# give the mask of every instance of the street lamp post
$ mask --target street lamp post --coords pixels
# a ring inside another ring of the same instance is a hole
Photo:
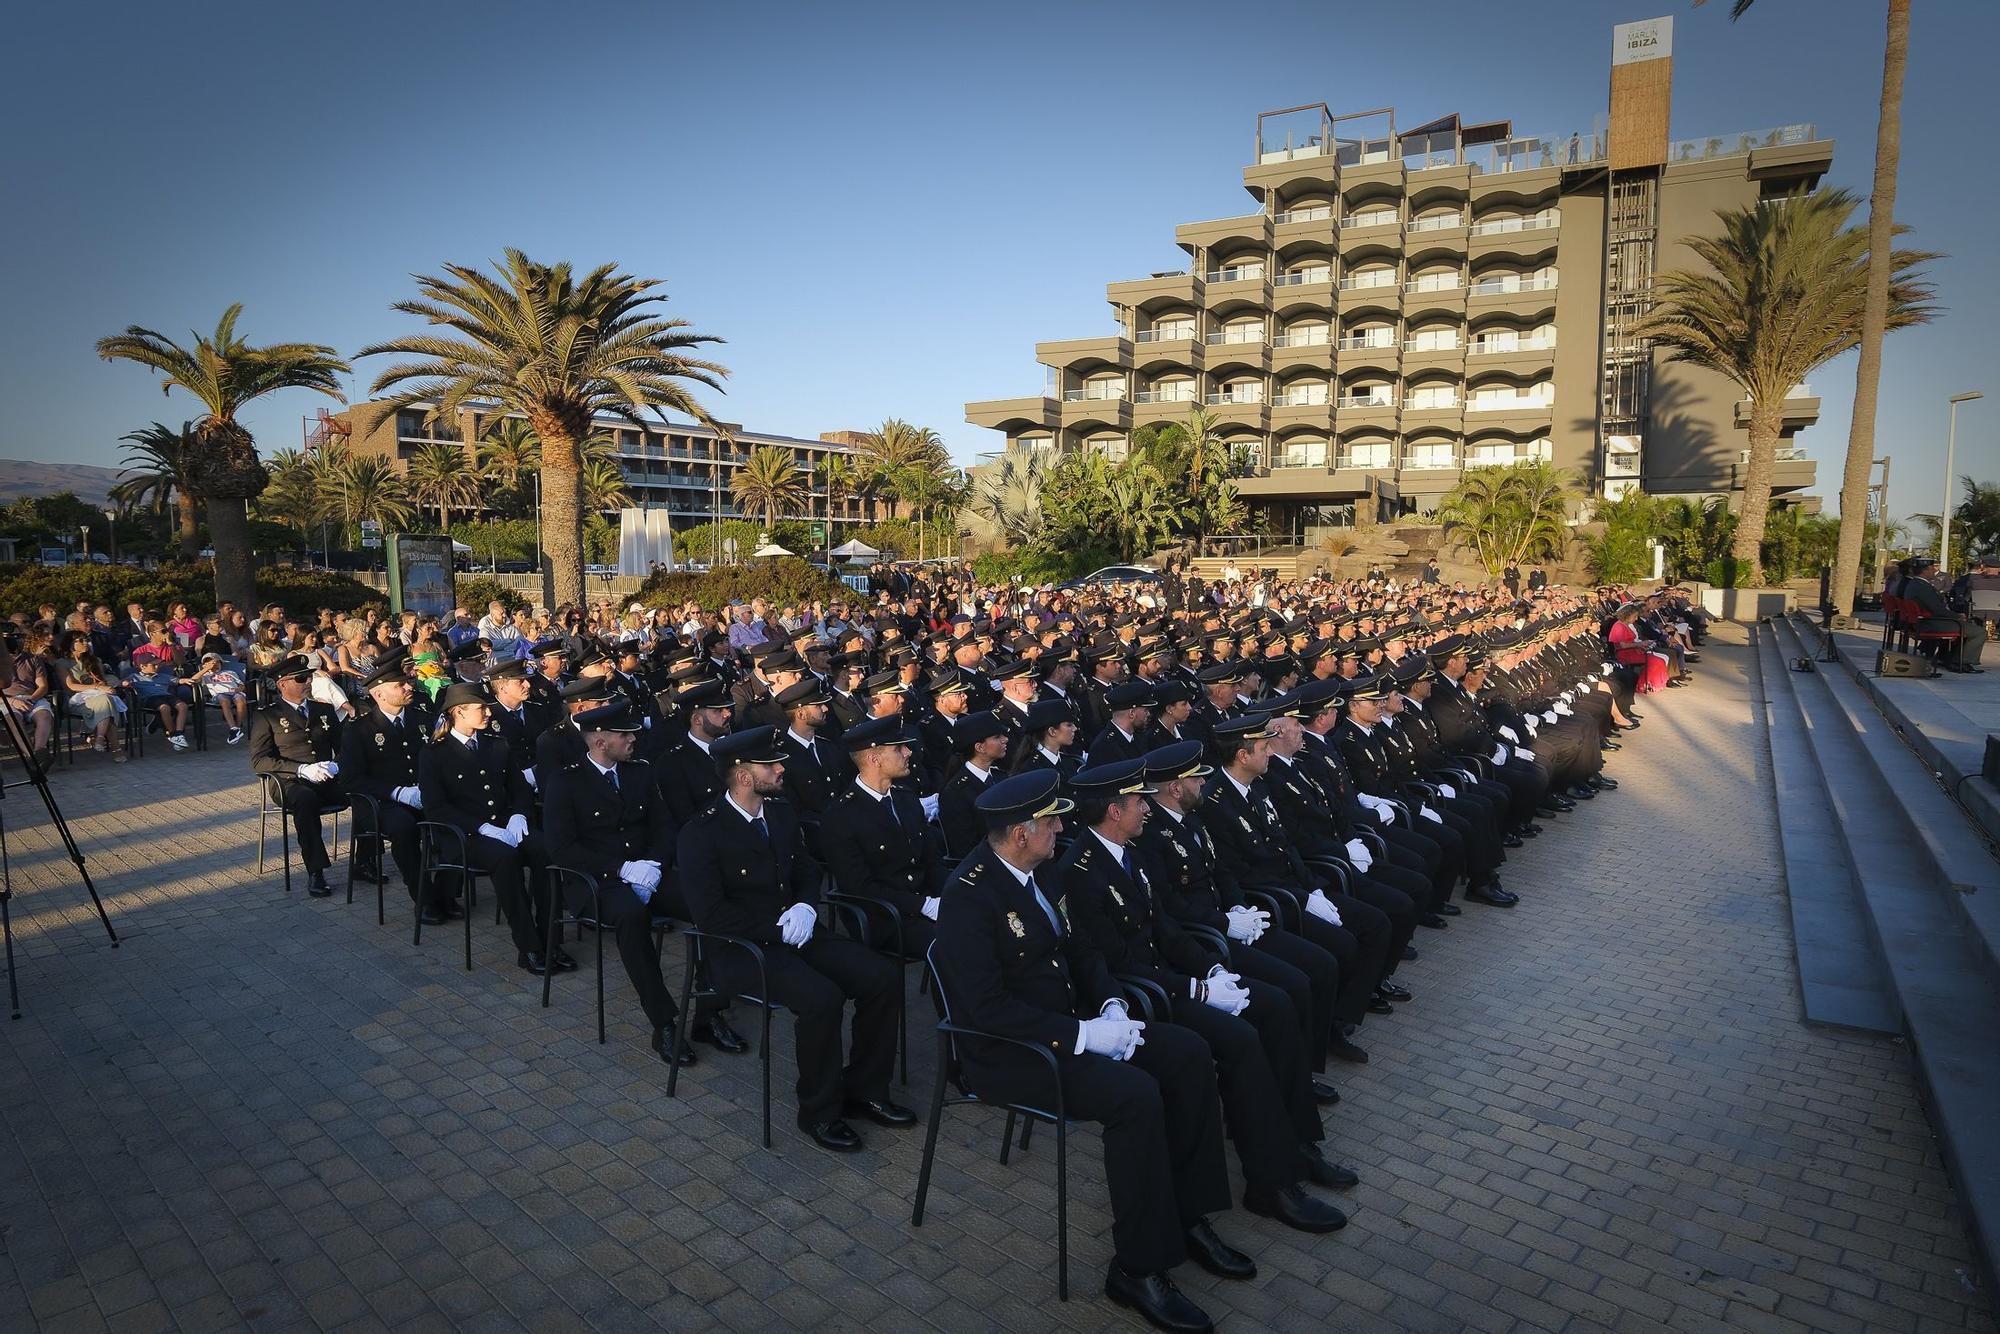
[[[89,563],[89,532],[87,523],[78,525],[81,536],[81,550],[84,563]]]
[[[1950,410],[1946,467],[1944,471],[1944,496],[1940,514],[1940,538],[1939,565],[1948,571],[1950,567],[1949,554],[1949,535],[1951,515],[1951,504],[1955,449],[1955,428],[1957,407],[1960,403],[1983,398],[1983,391],[1970,391],[1949,397]]]
[[[116,509],[107,509],[103,511],[107,520],[107,538],[109,549],[109,557],[112,564],[117,564],[119,559],[117,547],[115,526],[117,514]]]

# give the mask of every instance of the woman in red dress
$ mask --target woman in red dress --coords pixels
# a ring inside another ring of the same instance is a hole
[[[1665,658],[1652,653],[1638,635],[1636,623],[1640,609],[1637,604],[1627,603],[1619,608],[1616,619],[1607,632],[1607,638],[1619,663],[1635,670],[1639,676],[1636,685],[1637,693],[1652,693],[1667,687],[1668,665]]]

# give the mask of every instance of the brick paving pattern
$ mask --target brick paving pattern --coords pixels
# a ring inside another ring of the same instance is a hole
[[[371,906],[284,896],[276,868],[253,875],[256,796],[241,749],[175,756],[155,751],[122,769],[86,755],[54,781],[125,943],[110,950],[29,791],[6,794],[26,1016],[0,1032],[0,1329],[64,1330],[817,1329],[1125,1329],[1135,1323],[1098,1297],[1108,1225],[1096,1135],[1079,1134],[1072,1156],[1073,1301],[1055,1302],[1052,1136],[1001,1168],[991,1113],[949,1112],[928,1222],[908,1226],[922,1134],[863,1127],[868,1152],[836,1159],[792,1132],[788,1022],[779,1023],[775,1152],[758,1147],[757,1061],[703,1053],[671,1102],[614,959],[611,1043],[594,1043],[588,955],[547,1012],[489,917],[476,924],[476,971],[464,972],[456,930],[410,945],[406,896],[391,882],[392,925],[378,928]],[[1470,906],[1401,976],[1418,998],[1363,1031],[1374,1062],[1336,1070],[1346,1099],[1328,1115],[1335,1150],[1364,1173],[1346,1232],[1314,1240],[1237,1210],[1219,1228],[1258,1259],[1257,1281],[1224,1285],[1187,1266],[1181,1279],[1227,1328],[1342,1330],[1989,1330],[1994,1328],[1900,1043],[1806,1028],[1800,1021],[1761,729],[1746,686],[1747,651],[1726,631],[1697,688],[1658,701],[1613,770],[1624,787],[1513,856],[1506,878],[1528,901],[1512,913]],[[927,1000],[913,995],[912,1104],[925,1101],[932,1067]]]

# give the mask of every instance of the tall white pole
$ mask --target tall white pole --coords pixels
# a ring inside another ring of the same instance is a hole
[[[1946,468],[1944,474],[1943,500],[1940,513],[1940,547],[1938,559],[1941,568],[1949,572],[1949,537],[1955,452],[1955,427],[1957,407],[1962,402],[1983,398],[1983,391],[1973,391],[1951,396],[1948,401],[1950,406]]]

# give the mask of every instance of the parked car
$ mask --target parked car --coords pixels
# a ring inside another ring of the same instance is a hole
[[[1107,583],[1159,584],[1164,579],[1160,571],[1137,565],[1111,565],[1099,569],[1083,577],[1063,583],[1060,587],[1067,590]]]

